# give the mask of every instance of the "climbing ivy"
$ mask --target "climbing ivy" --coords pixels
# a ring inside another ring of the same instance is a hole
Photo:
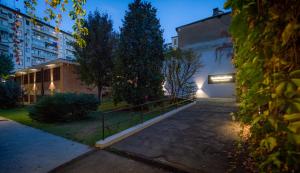
[[[86,4],[86,0],[72,0],[72,2],[69,2],[69,0],[45,0],[47,7],[45,11],[47,15],[44,19],[46,22],[54,20],[56,24],[55,28],[56,32],[59,32],[59,27],[61,23],[62,17],[62,13],[67,11],[66,6],[67,4],[72,3],[72,9],[68,11],[69,16],[72,20],[76,21],[75,22],[72,28],[74,29],[73,35],[76,40],[77,44],[81,47],[85,46],[86,44],[82,36],[84,36],[88,34],[88,30],[83,25],[84,21],[84,17],[86,14],[86,10],[82,7]],[[34,19],[36,18],[34,13],[36,8],[37,2],[37,0],[24,0],[24,4],[26,9],[27,9],[27,13],[33,17],[33,22],[35,22]]]
[[[251,134],[248,142],[250,155],[255,161],[260,172],[300,172],[300,61],[299,57],[300,53],[300,0],[228,0],[225,4],[225,8],[232,8],[232,23],[230,29],[234,44],[234,61],[237,71],[237,91],[240,104],[240,108],[237,116],[245,122],[250,124],[251,128]]]

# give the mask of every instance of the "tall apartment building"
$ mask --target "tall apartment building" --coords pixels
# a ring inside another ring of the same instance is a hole
[[[7,55],[12,58],[15,64],[15,71],[22,69],[35,65],[47,62],[52,60],[59,59],[74,60],[74,50],[71,44],[74,40],[74,39],[70,33],[62,31],[56,33],[54,27],[40,20],[36,20],[35,24],[31,21],[31,17],[27,15],[22,13],[18,10],[13,9],[4,5],[0,4],[0,54],[2,53]]]
[[[172,48],[191,49],[200,57],[201,61],[204,66],[200,69],[198,73],[194,75],[193,80],[198,85],[197,97],[202,98],[220,97],[227,98],[235,98],[235,69],[232,63],[233,47],[231,38],[228,31],[231,21],[230,11],[225,13],[216,8],[213,11],[213,15],[207,18],[184,25],[176,28],[177,36],[172,38]]]

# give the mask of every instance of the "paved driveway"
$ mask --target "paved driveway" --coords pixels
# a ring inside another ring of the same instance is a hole
[[[239,125],[231,121],[229,113],[236,110],[233,103],[215,100],[214,102],[204,101],[199,102],[194,106],[182,111],[175,115],[148,128],[120,142],[113,145],[112,148],[116,150],[140,157],[146,158],[189,172],[201,172],[222,173],[229,169],[230,159],[227,153],[233,150],[234,141],[238,139]]]
[[[85,145],[74,142],[51,134],[26,126],[20,124],[12,121],[3,121],[3,118],[0,122],[0,172],[7,173],[40,173],[47,172],[58,166],[79,156],[91,150],[91,148]]]

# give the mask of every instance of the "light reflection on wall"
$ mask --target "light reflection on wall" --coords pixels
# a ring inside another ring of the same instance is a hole
[[[204,92],[202,87],[203,87],[205,80],[200,78],[198,78],[196,82],[198,89],[196,93],[196,97],[199,98],[208,98],[208,95]]]

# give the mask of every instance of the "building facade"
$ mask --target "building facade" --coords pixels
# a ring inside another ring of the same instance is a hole
[[[199,56],[202,63],[204,65],[193,78],[198,88],[197,93],[198,98],[235,98],[235,83],[234,85],[235,77],[235,69],[232,63],[233,49],[231,38],[228,31],[231,21],[231,17],[229,12],[225,13],[218,10],[219,9],[214,9],[212,16],[186,25],[181,26],[176,29],[178,36],[172,38],[172,43],[174,48],[189,49],[193,50]]]
[[[71,44],[74,40],[71,34],[63,31],[56,32],[54,27],[46,23],[36,19],[35,22],[32,22],[31,17],[19,12],[20,11],[5,6],[0,4],[0,53],[5,54],[13,59],[15,66],[15,70],[23,69],[31,66],[40,64],[49,61],[57,59],[63,59],[70,60],[74,59],[74,50]]]
[[[94,86],[87,86],[80,80],[78,75],[76,71],[76,68],[79,64],[73,61],[62,59],[57,59],[51,61],[20,70],[15,72],[14,79],[16,82],[20,84],[22,91],[22,96],[21,101],[25,104],[30,104],[34,103],[43,96],[51,95],[55,93],[81,93],[92,94],[97,95],[97,88]],[[104,87],[102,93],[103,97],[110,93],[110,87]]]

